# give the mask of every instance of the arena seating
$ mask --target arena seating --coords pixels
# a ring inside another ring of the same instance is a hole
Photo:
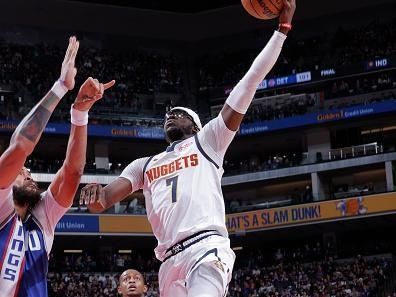
[[[334,249],[330,247],[325,248],[318,242],[295,247],[273,249],[269,252],[255,249],[238,255],[228,295],[230,297],[245,297],[280,296],[284,297],[333,296],[375,297],[379,291],[384,289],[384,284],[389,282],[395,271],[392,256],[387,254],[364,256],[357,254],[353,257],[338,259]],[[143,271],[150,289],[146,297],[159,297],[157,277],[159,262],[146,254],[145,258],[140,256],[136,259],[130,255],[110,254],[96,258],[87,254],[83,254],[58,258],[52,258],[48,277],[51,285],[49,297],[66,296],[92,297],[117,296],[117,289],[119,272],[131,267]]]

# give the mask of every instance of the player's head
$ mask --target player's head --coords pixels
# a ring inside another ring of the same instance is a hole
[[[36,182],[33,180],[29,171],[26,167],[23,167],[19,173],[13,185],[13,198],[15,209],[19,216],[23,218],[26,214],[27,210],[33,209],[35,205],[39,202],[41,198],[40,191]]]
[[[139,271],[133,269],[130,269],[126,270],[120,275],[119,280],[118,293],[123,297],[131,297],[129,296],[143,297],[147,291],[147,285],[145,284],[145,280],[143,276]]]
[[[185,139],[197,133],[202,127],[199,117],[193,110],[183,107],[175,107],[168,111],[165,116],[164,131],[168,142],[171,143],[175,141]]]

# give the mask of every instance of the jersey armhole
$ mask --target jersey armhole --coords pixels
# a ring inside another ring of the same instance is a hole
[[[216,169],[219,169],[220,167],[204,150],[201,145],[198,138],[197,134],[195,134],[194,137],[196,144],[198,149],[204,157],[216,167]]]
[[[155,156],[150,156],[152,157],[149,157],[145,164],[144,164],[142,172],[143,173],[143,177],[145,176],[145,172],[150,162],[153,158]]]

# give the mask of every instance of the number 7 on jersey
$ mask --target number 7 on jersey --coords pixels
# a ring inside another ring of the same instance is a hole
[[[176,202],[177,201],[176,197],[177,193],[177,186],[178,176],[176,176],[166,179],[166,184],[167,186],[171,186],[172,199],[172,203]]]

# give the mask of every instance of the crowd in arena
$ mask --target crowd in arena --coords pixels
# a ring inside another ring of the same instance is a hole
[[[100,107],[111,115],[121,111],[129,117],[104,117],[101,113],[91,115],[91,124],[106,124],[150,127],[163,125],[162,119],[155,119],[156,116],[161,116],[165,110],[155,110],[155,102],[142,98],[155,92],[182,93],[183,81],[180,61],[175,55],[135,49],[126,51],[120,51],[93,47],[82,48],[78,68],[79,85],[82,78],[89,76],[99,77],[103,80],[116,79],[117,85],[106,94]],[[381,24],[375,22],[367,27],[346,30],[340,29],[333,35],[314,37],[307,40],[290,40],[282,54],[272,75],[280,74],[284,75],[308,69],[313,69],[336,65],[346,65],[375,57],[390,56],[396,53],[394,23]],[[62,49],[52,44],[11,44],[0,40],[0,104],[1,108],[0,119],[20,119],[47,90],[55,78],[54,65],[62,59]],[[205,57],[202,61],[199,76],[201,80],[200,88],[231,85],[235,84],[243,75],[255,54],[255,49],[247,52],[229,53],[222,55],[213,54],[215,60]],[[396,87],[396,79],[393,73],[381,73],[373,77],[354,77],[336,80],[332,83],[320,85],[318,91],[323,93],[324,99],[329,99],[391,89]],[[266,105],[262,104],[253,105],[245,119],[245,123],[258,121],[279,119],[306,113],[313,110],[319,110],[323,107],[308,96],[305,100],[294,101],[283,104]],[[67,104],[62,104],[55,112],[51,120],[63,122],[69,118],[69,103],[73,100],[72,96],[66,96]],[[391,99],[395,99],[395,93],[387,92],[374,95],[373,101]],[[354,102],[343,102],[337,107],[354,106]],[[36,57],[45,57],[46,63],[39,63]],[[335,48],[334,52],[321,47]],[[144,114],[150,118],[140,119]],[[230,60],[234,63],[224,63]]]
[[[329,241],[325,247],[318,241],[289,247],[256,249],[240,253],[236,252],[238,256],[228,294],[229,297],[306,297],[310,296],[321,297],[341,296],[364,297],[374,297],[391,275],[394,270],[391,258],[380,255],[367,257],[358,254],[342,259],[338,259],[335,246]],[[160,262],[145,252],[142,257],[139,252],[135,254],[118,254],[102,256],[96,258],[88,254],[77,254],[60,257],[54,257],[52,253],[49,271],[50,297],[72,296],[87,297],[104,297],[117,296],[117,290],[119,273],[128,268],[133,268],[143,271],[149,288],[147,297],[159,297],[157,273]]]
[[[270,75],[274,76],[291,74],[314,69],[325,69],[342,66],[346,66],[362,62],[373,58],[390,56],[396,54],[395,33],[396,23],[394,19],[393,22],[387,23],[373,22],[366,26],[352,29],[346,29],[339,27],[335,34],[329,34],[325,33],[304,39],[294,40],[288,40],[288,45],[282,53],[275,68]],[[200,70],[200,89],[204,90],[233,85],[240,79],[245,72],[257,53],[261,50],[261,44],[257,48],[231,53],[227,48],[227,52],[217,52],[216,55],[203,55]]]
[[[103,81],[116,80],[118,84],[107,93],[101,103],[101,107],[111,107],[115,111],[125,109],[129,110],[131,114],[138,114],[144,108],[138,94],[151,94],[158,91],[177,93],[181,91],[182,83],[180,71],[181,67],[174,56],[170,54],[166,55],[137,49],[119,52],[115,50],[101,49],[93,47],[80,48],[79,60],[77,64],[78,70],[77,85],[81,84],[86,77],[90,76],[99,78]],[[14,92],[14,100],[1,99],[4,107],[2,116],[13,119],[18,119],[29,111],[36,101],[46,93],[56,78],[57,69],[53,69],[53,65],[57,65],[63,56],[63,50],[54,44],[11,44],[0,40],[0,77],[1,95],[7,98],[8,91]],[[69,106],[74,98],[68,94],[66,98],[68,104],[62,104],[53,115],[54,120],[63,121],[67,119]],[[37,57],[43,58],[46,62],[38,62]]]

